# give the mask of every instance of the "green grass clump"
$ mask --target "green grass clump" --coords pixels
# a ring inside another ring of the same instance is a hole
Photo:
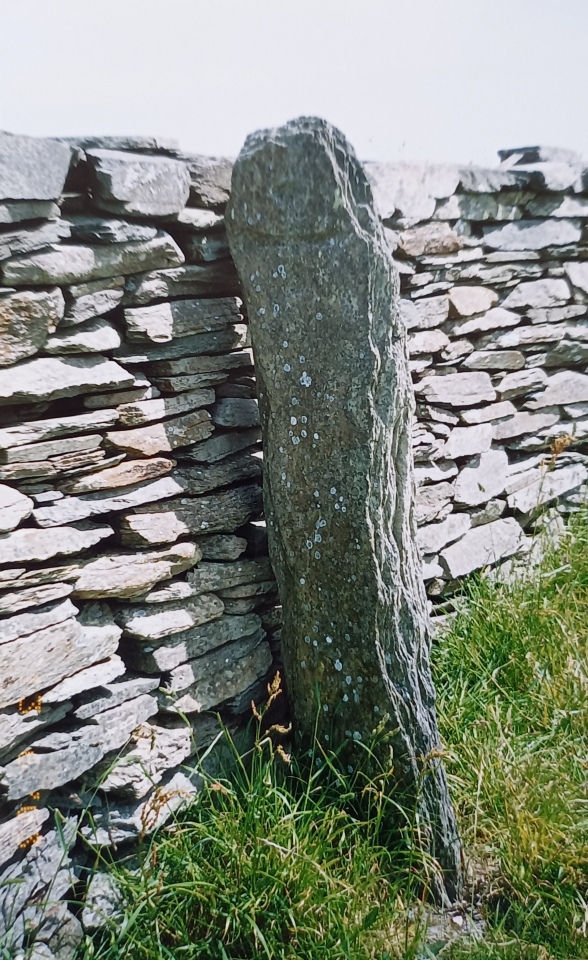
[[[473,582],[467,588],[467,604],[447,635],[435,646],[434,661],[441,735],[449,755],[448,772],[472,881],[484,899],[483,909],[490,926],[489,942],[470,949],[462,946],[459,954],[477,958],[588,957],[588,539],[587,517],[576,516],[560,549],[546,558],[537,576],[497,587],[484,578]]]
[[[207,780],[196,804],[169,830],[162,830],[141,856],[141,870],[134,872],[112,865],[127,906],[124,923],[115,922],[99,937],[87,940],[79,956],[113,960],[151,960],[155,958],[223,960],[369,960],[386,960],[413,955],[420,938],[419,909],[407,913],[407,904],[416,901],[418,879],[409,834],[397,829],[392,842],[385,809],[392,802],[384,784],[364,784],[358,800],[355,784],[328,759],[317,757],[301,768],[259,726],[255,748],[243,763],[236,754],[237,766],[227,778]]]

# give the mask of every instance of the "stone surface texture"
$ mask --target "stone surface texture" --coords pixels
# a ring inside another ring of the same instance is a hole
[[[310,741],[317,722],[315,683],[323,705],[316,730],[322,743],[347,744],[350,755],[359,753],[354,741],[369,741],[377,712],[390,715],[395,755],[401,758],[400,780],[414,792],[420,775],[420,759],[438,745],[428,650],[425,596],[415,541],[412,459],[407,429],[414,406],[403,327],[394,305],[398,282],[364,171],[341,133],[323,121],[309,118],[249,136],[233,170],[232,193],[226,216],[231,251],[241,278],[252,332],[265,447],[264,494],[270,549],[284,609],[283,656],[300,741]],[[460,885],[459,842],[442,764],[434,762],[416,801],[431,832],[432,848],[444,866],[447,886],[453,891]]]

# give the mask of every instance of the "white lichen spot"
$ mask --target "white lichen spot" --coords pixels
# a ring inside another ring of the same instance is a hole
[[[296,406],[297,405],[299,404],[299,400],[295,397],[292,397],[291,402],[291,404]]]
[[[291,368],[290,364],[287,363],[283,365],[283,370],[287,373],[291,372]]]
[[[338,658],[334,663],[334,667],[336,671],[340,672],[341,671],[343,667],[341,662]]]
[[[337,491],[336,487],[332,487],[330,490],[331,495],[336,495]]]
[[[319,440],[319,435],[318,433],[314,433],[313,435],[313,439],[315,440]]]
[[[311,540],[306,540],[306,545],[307,549],[312,549],[313,544]]]
[[[293,426],[297,425],[297,418],[293,416],[291,416],[290,420],[290,424]]]
[[[294,445],[298,445],[300,442],[300,438],[295,436],[294,435],[291,439],[292,444]]]
[[[339,503],[335,503],[334,507],[337,511],[338,510],[340,509],[340,505]]]
[[[306,584],[304,583],[306,582],[304,577],[301,577],[299,581],[300,584],[302,585]]]
[[[313,492],[313,496],[316,498],[318,498],[320,495],[318,490],[316,490]]]
[[[280,264],[277,268],[277,272],[282,279],[285,279],[287,275],[286,272],[285,268],[283,264]]]
[[[319,551],[315,551],[315,553],[314,555],[317,560],[321,558],[321,554]]]
[[[316,534],[315,532],[314,539],[315,543],[321,543],[322,541],[322,536],[317,532]]]
[[[304,660],[303,659],[300,663],[301,670],[302,669],[306,669],[306,661]]]
[[[274,304],[273,307],[273,313],[274,317],[277,317],[280,311],[280,308],[278,304]]]
[[[266,311],[264,307],[260,307],[257,312],[259,316],[264,316],[266,312]]]
[[[323,712],[327,713],[329,710],[329,708],[327,704],[324,704],[323,707]]]
[[[306,430],[302,428],[301,433],[301,437],[303,438],[307,438],[308,435]]]
[[[362,737],[360,732],[358,731],[354,731],[353,734],[353,740],[357,742],[357,741],[361,741]]]
[[[313,645],[314,647],[318,647],[318,642],[315,638],[315,640],[313,640]]]
[[[312,383],[312,379],[305,370],[300,378],[299,382],[303,387],[308,388]]]
[[[304,363],[305,361],[305,357],[301,355],[299,357],[299,361],[300,363]]]
[[[306,643],[310,644],[311,640],[310,636],[306,636],[305,635],[304,640]]]
[[[282,343],[283,348],[287,348],[289,346],[289,342],[286,340],[285,339]]]
[[[345,681],[347,685],[351,685],[352,681],[352,677],[349,675],[345,677]]]
[[[342,698],[343,702],[348,702],[349,700],[349,696],[346,694],[344,694]]]
[[[317,312],[315,316],[315,319],[318,321],[322,320],[323,316],[321,312]]]

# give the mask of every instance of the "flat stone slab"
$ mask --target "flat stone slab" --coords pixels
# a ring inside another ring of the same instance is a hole
[[[571,292],[568,284],[564,278],[546,278],[538,280],[532,280],[519,283],[511,292],[502,303],[502,307],[506,309],[536,308],[551,308],[565,305],[571,298]]]
[[[5,615],[40,606],[68,596],[72,593],[73,585],[66,583],[50,583],[43,585],[30,587],[28,588],[0,593],[0,614]],[[2,586],[7,585],[3,582]]]
[[[152,696],[145,694],[101,714],[70,733],[51,733],[32,743],[30,751],[6,765],[2,782],[8,800],[15,800],[40,790],[51,790],[80,776],[91,768],[109,752],[123,746],[135,728],[157,712],[157,700]]]
[[[419,528],[417,535],[417,541],[422,554],[429,555],[437,554],[444,546],[461,537],[469,530],[471,523],[469,515],[465,513],[458,513],[450,515],[446,520],[439,523],[428,524]]]
[[[4,283],[19,286],[25,285],[40,286],[56,284],[61,285],[77,284],[98,279],[179,265],[185,260],[182,252],[169,235],[160,232],[152,241],[105,245],[67,245],[54,246],[47,251],[14,257],[1,264],[0,274]]]
[[[175,338],[223,329],[230,325],[242,322],[243,318],[240,311],[240,301],[235,297],[208,299],[186,299],[144,307],[124,310],[124,319],[128,340],[136,341],[168,342]]]
[[[588,471],[583,464],[574,464],[567,467],[549,472],[544,472],[528,485],[508,496],[507,500],[509,508],[525,514],[529,513],[548,503],[562,495],[584,484],[588,476]]]
[[[112,467],[89,474],[60,484],[62,491],[71,494],[81,494],[98,492],[131,486],[161,477],[170,472],[175,465],[175,461],[164,458],[155,458],[147,460],[138,460],[124,461]]]
[[[521,315],[511,310],[507,310],[502,307],[493,307],[481,315],[474,318],[453,324],[449,331],[452,336],[457,336],[466,337],[490,330],[501,329],[518,325],[522,319]]]
[[[434,214],[437,199],[444,199],[452,196],[459,185],[459,174],[456,166],[441,164],[416,164],[404,162],[389,163],[377,162],[367,162],[365,169],[372,185],[375,202],[383,219],[388,220],[398,216],[416,222],[430,218]]]
[[[246,364],[235,362],[231,363],[231,355],[228,351],[235,351],[246,344],[247,336],[247,328],[243,325],[234,325],[227,329],[181,337],[161,345],[132,343],[124,345],[115,355],[127,364],[150,364],[148,373],[201,372],[219,369],[230,369]],[[199,356],[203,354],[222,354],[226,353],[228,357]],[[251,352],[247,352],[248,365],[252,366]],[[234,357],[234,361],[247,359],[239,355]],[[169,364],[160,364],[156,361],[168,361]],[[183,358],[193,362],[189,365]],[[226,360],[223,367],[219,361]]]
[[[450,318],[467,317],[487,312],[498,303],[498,295],[492,290],[486,287],[461,285],[453,287],[448,291],[449,313]]]
[[[160,642],[150,640],[143,642],[136,640],[125,644],[125,657],[132,668],[151,674],[167,672],[187,661],[204,655],[218,647],[247,636],[257,634],[261,627],[261,621],[258,615],[252,613],[241,615],[229,616],[225,614],[221,616],[210,607],[210,620],[193,628],[170,636],[166,635]]]
[[[89,356],[88,357],[52,358],[37,358],[25,360],[16,366],[0,370],[0,403],[12,403],[51,400],[63,397],[74,396],[87,392],[95,392],[110,387],[121,387],[132,384],[134,378],[116,362],[99,357]]]
[[[5,297],[0,297],[0,367],[8,366],[33,355],[44,345],[49,334],[54,331],[64,313],[64,301],[62,293],[58,288],[44,291],[19,291]]]
[[[260,629],[257,633],[241,638],[203,656],[189,661],[173,669],[167,677],[162,686],[166,693],[177,695],[203,681],[207,681],[226,670],[226,664],[234,664],[250,655],[265,637],[265,632]],[[227,698],[221,695],[219,702]]]
[[[588,375],[573,371],[562,371],[544,380],[545,388],[542,392],[526,401],[525,405],[530,411],[564,404],[584,402],[588,401]]]
[[[415,504],[415,513],[417,524],[431,523],[438,519],[442,519],[445,517],[439,515],[445,513],[446,509],[452,501],[454,488],[453,484],[445,482],[441,482],[433,485],[418,488]]]
[[[450,460],[482,453],[490,449],[493,437],[493,427],[489,424],[483,423],[467,427],[455,427],[451,432],[448,439],[443,448],[442,455]]]
[[[538,392],[544,388],[547,383],[547,374],[540,368],[531,368],[508,374],[503,378],[497,386],[497,392],[502,401],[509,400],[518,397]]]
[[[441,551],[440,562],[451,578],[455,578],[466,575],[521,551],[525,546],[525,536],[517,521],[513,518],[497,520],[469,530],[461,540]]]
[[[81,598],[130,598],[143,593],[161,580],[165,580],[190,568],[201,560],[201,553],[194,543],[182,542],[168,548],[156,551],[138,551],[132,554],[106,554],[79,564],[79,574],[74,586],[73,596]]]
[[[135,677],[127,675],[118,682],[106,684],[83,694],[73,712],[75,717],[79,720],[88,720],[104,712],[146,693],[150,693],[157,689],[160,684],[159,677]]]
[[[200,389],[184,393],[177,396],[144,400],[131,403],[124,403],[118,407],[119,422],[121,426],[137,426],[185,413],[206,406],[211,406],[215,399],[215,392],[211,389]]]
[[[108,353],[120,347],[122,343],[122,338],[117,328],[105,319],[98,318],[72,327],[61,327],[54,335],[49,336],[44,346],[44,351],[51,355],[83,354],[88,353]]]
[[[120,607],[116,614],[116,620],[123,629],[125,635],[141,640],[159,640],[164,637],[190,630],[223,615],[224,609],[223,602],[211,594],[202,594],[196,599],[166,602],[152,606],[128,605]]]
[[[578,243],[582,235],[582,229],[581,222],[564,220],[548,220],[536,222],[530,221],[520,221],[497,227],[487,227],[483,228],[484,244],[492,249],[504,251],[539,250],[549,247],[564,246]]]
[[[0,483],[0,534],[12,531],[25,519],[31,514],[35,503],[28,497],[11,487]]]
[[[471,507],[480,505],[501,494],[504,490],[508,474],[508,456],[503,450],[488,450],[468,462],[459,473],[454,485],[454,499],[456,504]]]
[[[89,149],[85,152],[92,179],[92,194],[95,205],[110,212],[138,216],[155,217],[168,215],[179,212],[186,204],[190,190],[190,173],[184,164],[172,158],[98,149]]]
[[[201,563],[197,570],[191,571],[187,581],[192,585],[196,592],[215,592],[243,584],[250,584],[267,580],[273,580],[273,571],[269,560],[264,558],[260,560],[240,560],[229,563]]]
[[[506,400],[476,409],[466,409],[460,413],[460,419],[467,424],[483,423],[493,421],[497,421],[508,417],[512,417],[518,410],[511,401]]]
[[[90,690],[107,685],[124,674],[127,668],[120,656],[114,654],[104,660],[78,671],[70,677],[64,679],[43,694],[43,704],[61,703]],[[88,626],[87,606],[82,617],[86,634],[93,639],[97,639],[103,643],[108,637],[117,644],[122,632],[114,623],[110,611],[106,604],[92,604],[89,609],[96,619]]]
[[[124,543],[135,546],[172,541],[182,536],[215,533],[232,533],[250,520],[258,517],[262,511],[262,490],[256,483],[218,492],[212,495],[174,500],[152,508],[141,508],[121,518],[120,524],[121,538]]]
[[[223,296],[240,295],[240,286],[236,272],[231,260],[222,261],[147,272],[128,278],[125,287],[124,304],[130,306],[147,304],[154,300],[180,297]]]
[[[190,204],[195,207],[220,211],[224,210],[230,195],[231,179],[234,159],[225,157],[211,157],[203,155],[182,155],[182,160],[186,165],[190,175]]]
[[[18,200],[14,201],[6,200],[0,200],[0,224],[11,224],[23,222],[31,220],[48,219],[53,219],[60,216],[60,209],[53,201],[30,201]]]
[[[2,621],[2,631],[0,635],[0,644],[4,644],[16,639],[23,637],[75,617],[79,611],[68,598],[59,602],[39,607],[35,609],[9,617]]]
[[[183,492],[182,486],[172,477],[164,477],[160,479],[128,487],[118,493],[108,490],[60,499],[48,506],[37,507],[34,513],[34,519],[39,526],[53,528],[84,519],[88,517],[123,510],[168,498]]]
[[[204,678],[185,690],[178,696],[161,694],[160,704],[162,709],[171,714],[191,714],[204,712],[238,695],[266,674],[272,665],[273,658],[268,643],[260,642],[253,651],[233,663],[225,664],[222,669],[216,669],[216,661],[211,676]]]
[[[77,415],[69,417],[59,417],[42,420],[28,421],[13,426],[0,429],[0,451],[9,450],[15,447],[32,444],[38,441],[50,440],[69,434],[91,433],[107,429],[119,420],[117,410],[103,410],[99,412]]]
[[[42,826],[50,816],[49,810],[45,808],[34,808],[21,812],[16,816],[0,825],[0,867],[11,859],[20,847],[25,847],[27,841],[36,836],[40,831]]]
[[[56,140],[45,138],[39,138],[0,132],[0,197],[12,200],[57,200],[61,195],[69,168],[72,152],[69,146]]]
[[[62,528],[48,529],[22,529],[0,536],[0,563],[13,563],[35,561],[43,561],[59,555],[77,554],[95,545],[113,534],[112,527],[105,525],[99,526],[87,523],[68,526],[67,536]]]
[[[77,324],[109,312],[117,306],[122,300],[124,293],[125,278],[121,276],[104,279],[96,280],[81,284],[75,284],[64,288],[64,293],[66,304],[64,319],[67,324]]]
[[[478,372],[449,374],[442,376],[427,376],[415,385],[415,392],[426,400],[435,403],[446,404],[453,407],[474,406],[483,402],[493,402],[497,397],[488,373]]]
[[[152,240],[157,235],[157,228],[147,224],[131,223],[125,220],[108,217],[103,217],[87,215],[67,215],[64,221],[68,224],[72,240],[84,243],[118,243],[144,241]]]
[[[184,416],[172,418],[163,422],[144,427],[133,429],[108,432],[105,437],[108,445],[124,452],[141,456],[151,456],[176,449],[207,438],[213,431],[214,427],[211,421],[211,414],[206,410],[201,409]]]
[[[8,706],[47,688],[97,662],[114,654],[117,648],[120,630],[105,632],[97,637],[95,633],[88,634],[78,620],[71,618],[2,645],[2,662],[5,676],[0,694],[0,707]]]
[[[462,367],[471,370],[505,371],[522,369],[525,364],[525,356],[520,351],[514,350],[480,350],[472,352],[463,362]]]

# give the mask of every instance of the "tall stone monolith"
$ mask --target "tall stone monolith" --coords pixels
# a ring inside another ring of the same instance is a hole
[[[283,655],[296,729],[302,745],[316,734],[324,748],[338,750],[349,764],[367,760],[363,746],[375,745],[375,760],[388,768],[391,749],[398,782],[416,801],[424,845],[444,868],[446,892],[454,896],[460,886],[460,844],[439,750],[434,691],[429,662],[428,615],[415,534],[411,442],[413,398],[404,331],[397,309],[397,278],[364,170],[342,134],[323,120],[303,117],[277,129],[257,132],[247,139],[233,170],[232,192],[226,218],[232,255],[242,282],[254,349],[265,448],[264,494],[270,551],[284,608]]]

